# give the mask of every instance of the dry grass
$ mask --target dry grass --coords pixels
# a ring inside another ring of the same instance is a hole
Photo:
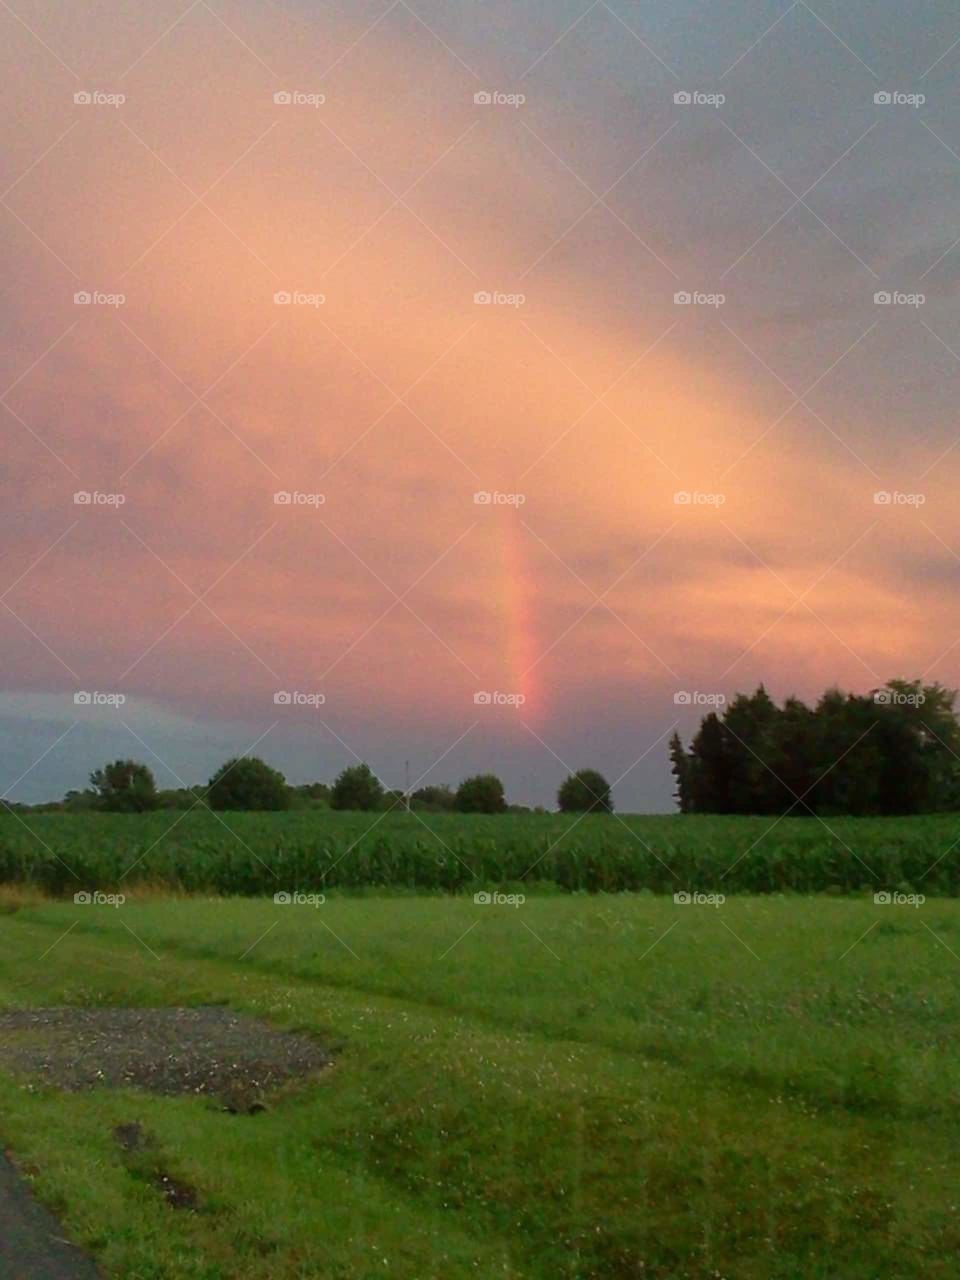
[[[51,896],[46,893],[41,889],[29,885],[15,884],[0,884],[0,913],[10,914],[22,909],[40,906],[51,900]]]

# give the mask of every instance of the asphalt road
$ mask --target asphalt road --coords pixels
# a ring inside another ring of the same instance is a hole
[[[37,1202],[6,1157],[0,1154],[0,1280],[101,1280],[99,1272],[90,1259],[78,1249],[64,1241],[61,1226],[51,1213]]]

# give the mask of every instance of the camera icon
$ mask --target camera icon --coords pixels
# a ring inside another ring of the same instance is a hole
[[[477,105],[490,105],[492,102],[492,94],[487,91],[481,91],[474,94],[473,102]]]
[[[690,893],[685,891],[674,892],[673,899],[675,904],[680,905],[687,905],[691,904],[692,898]]]
[[[492,493],[489,491],[478,491],[473,496],[474,503],[480,505],[492,505]]]
[[[674,293],[674,305],[690,305],[692,302],[692,296],[690,292],[686,291],[679,291]]]
[[[292,902],[292,897],[290,893],[285,891],[278,891],[273,895],[273,900],[276,905],[290,905]]]
[[[73,700],[75,705],[92,705],[92,694],[87,691],[80,691],[75,692]]]
[[[286,291],[279,291],[274,294],[273,300],[276,305],[290,305],[292,301],[292,296],[290,292]]]
[[[691,492],[687,491],[679,491],[674,494],[673,502],[678,505],[690,505],[692,500]]]
[[[78,905],[90,905],[92,902],[92,895],[87,891],[80,891],[74,894],[74,903]]]
[[[879,705],[889,705],[893,701],[891,692],[888,690],[883,689],[875,691],[874,695],[874,702]]]
[[[892,294],[887,291],[879,291],[874,294],[874,303],[877,305],[890,305],[892,302]]]
[[[88,105],[92,103],[92,94],[87,91],[79,91],[73,94],[74,105]]]
[[[879,91],[874,94],[873,100],[875,105],[889,105],[892,101],[892,94],[887,91]]]
[[[874,903],[877,905],[890,905],[892,902],[892,894],[888,891],[879,891],[874,894]]]
[[[673,94],[673,100],[675,105],[690,105],[692,102],[692,94],[688,91],[679,91]]]
[[[274,693],[273,701],[275,705],[290,705],[292,701],[292,697],[289,692],[279,691]]]
[[[92,294],[87,291],[79,291],[74,293],[74,305],[88,305],[92,304]]]
[[[486,891],[480,891],[474,894],[474,903],[480,905],[490,905],[492,902],[492,895]]]
[[[474,693],[473,700],[475,705],[490,705],[492,702],[492,694],[485,691],[479,691]]]
[[[73,498],[74,504],[79,505],[90,505],[92,501],[92,494],[88,491],[78,491],[74,493]]]
[[[474,303],[477,305],[488,305],[492,304],[492,294],[487,291],[479,291],[474,293]]]
[[[277,105],[290,105],[293,100],[291,91],[278,91],[273,94],[273,102]]]
[[[891,505],[892,501],[892,494],[888,491],[878,491],[874,493],[873,498],[874,503],[878,505]]]
[[[690,705],[692,701],[691,694],[687,691],[679,691],[674,694],[673,700],[675,705]]]
[[[292,494],[288,491],[275,491],[273,500],[276,505],[292,505]]]

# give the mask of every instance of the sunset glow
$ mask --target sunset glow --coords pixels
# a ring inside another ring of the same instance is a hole
[[[4,32],[2,405],[5,430],[3,713],[18,747],[2,760],[10,784],[73,722],[76,689],[120,690],[128,699],[123,717],[78,719],[95,753],[133,749],[133,730],[171,770],[193,777],[269,730],[262,749],[295,779],[331,775],[357,753],[395,780],[407,759],[420,775],[456,742],[438,781],[499,758],[522,767],[531,803],[551,798],[560,765],[518,722],[524,718],[562,759],[587,730],[613,777],[678,720],[677,688],[734,690],[764,681],[777,696],[873,686],[896,674],[957,683],[956,403],[960,364],[949,219],[917,214],[907,244],[886,232],[902,214],[907,163],[955,171],[949,118],[876,111],[873,78],[801,6],[739,63],[769,23],[758,13],[730,23],[721,57],[665,7],[639,22],[604,7],[416,4],[117,6],[54,9],[32,0],[0,18]],[[656,751],[626,784],[623,805],[669,808],[667,760]],[[707,61],[723,63],[723,109],[676,106],[674,95]],[[815,46],[832,115],[818,117],[793,69],[795,48]],[[21,785],[25,797],[83,782],[54,751]],[[276,690],[321,690],[324,710],[276,713]],[[524,694],[523,708],[475,708],[482,689]],[[924,292],[923,307],[874,303],[881,289]],[[778,99],[760,114],[753,97],[758,75],[780,84]],[[522,503],[476,504],[479,491],[522,496]],[[24,694],[47,711],[23,721]],[[474,101],[485,90],[524,102]],[[935,108],[938,70],[925,83]]]

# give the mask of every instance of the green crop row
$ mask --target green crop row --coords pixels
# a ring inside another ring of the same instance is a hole
[[[281,890],[386,887],[457,893],[489,884],[547,881],[567,891],[708,890],[728,892],[843,892],[888,888],[943,895],[960,893],[960,832],[956,815],[902,818],[775,819],[738,817],[509,815],[502,816],[339,813],[324,810],[217,815],[201,809],[177,817],[170,813],[0,816],[0,881],[33,885],[56,895],[148,883],[190,892],[256,896]]]

